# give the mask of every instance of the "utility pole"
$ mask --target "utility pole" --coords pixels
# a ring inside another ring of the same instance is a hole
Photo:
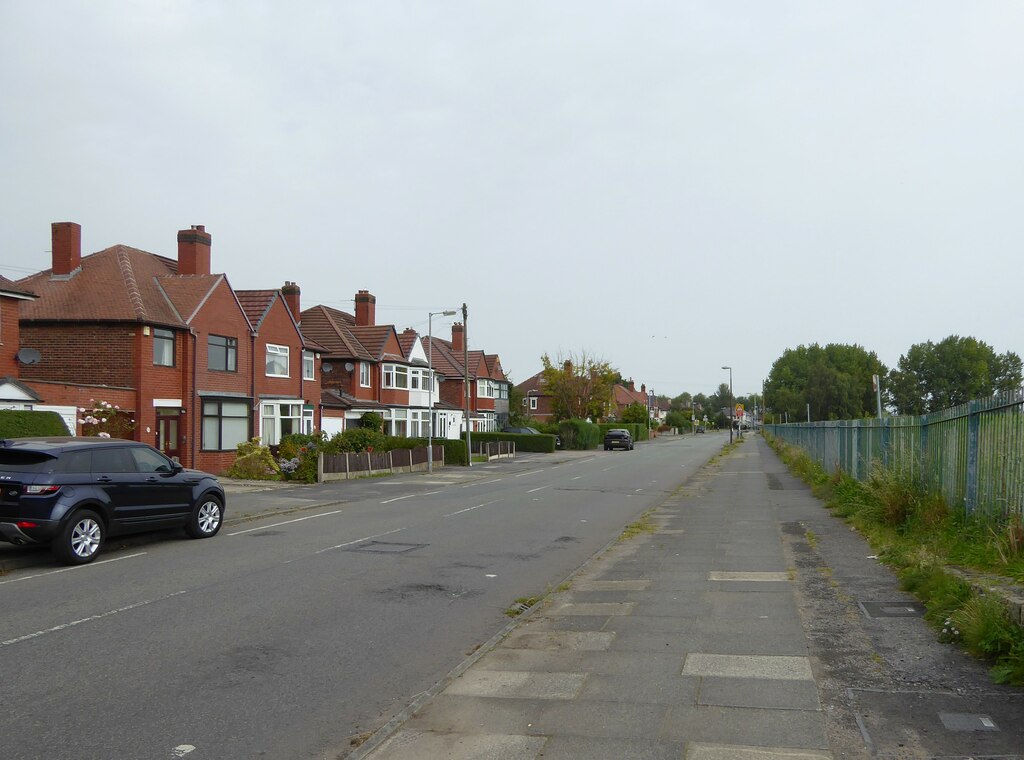
[[[465,301],[462,306],[463,325],[464,361],[465,408],[466,434],[467,460],[467,466],[472,467],[471,432],[470,401],[469,369],[468,368],[468,311]]]

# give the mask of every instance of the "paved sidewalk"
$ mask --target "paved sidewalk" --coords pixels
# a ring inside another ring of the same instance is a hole
[[[655,532],[616,543],[575,575],[567,589],[553,594],[524,622],[434,694],[411,707],[415,712],[399,726],[387,726],[353,756],[382,760],[543,758],[547,760],[661,759],[722,760],[824,759],[833,758],[799,613],[792,568],[787,568],[779,519],[769,497],[769,481],[761,463],[762,450],[782,470],[760,438],[751,438],[719,463],[706,468],[649,516]]]

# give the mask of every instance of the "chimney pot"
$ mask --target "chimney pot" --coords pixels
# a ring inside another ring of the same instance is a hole
[[[205,225],[193,225],[187,230],[182,230],[177,233],[178,251],[178,274],[185,275],[203,274],[207,275],[211,273],[211,248],[212,238],[210,234],[205,232]]]
[[[81,267],[81,226],[73,222],[57,222],[51,224],[52,274],[58,276],[71,274]]]
[[[296,323],[301,322],[300,299],[301,289],[292,281],[285,281],[281,291],[284,300],[292,316]]]
[[[455,352],[460,352],[464,350],[464,324],[457,322],[452,324],[452,347]]]
[[[360,290],[356,293],[355,300],[355,322],[356,326],[375,326],[375,297],[366,290]]]

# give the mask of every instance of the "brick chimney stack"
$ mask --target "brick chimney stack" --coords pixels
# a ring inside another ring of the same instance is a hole
[[[375,297],[366,290],[359,290],[355,297],[355,322],[356,326],[375,326]]]
[[[281,290],[284,299],[291,313],[294,320],[298,323],[301,319],[300,314],[300,289],[295,282],[286,281]]]
[[[212,236],[205,231],[205,225],[193,225],[187,230],[182,230],[177,233],[178,249],[178,275],[189,275],[200,274],[207,275],[211,273],[211,248]]]
[[[457,322],[452,324],[452,347],[454,352],[462,352],[464,349],[464,324]]]
[[[69,276],[81,267],[81,226],[73,222],[57,222],[51,224],[52,274],[56,276]]]
[[[647,395],[646,389],[646,385],[642,383],[641,388],[641,393],[645,395]]]

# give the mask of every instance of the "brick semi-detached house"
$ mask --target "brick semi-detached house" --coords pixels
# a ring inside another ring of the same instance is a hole
[[[315,367],[315,345],[304,340],[281,291],[234,291],[225,275],[211,273],[211,235],[200,225],[177,233],[177,260],[118,244],[87,256],[81,254],[81,226],[70,221],[52,224],[52,267],[18,281],[18,289],[38,295],[38,299],[23,302],[20,312],[20,346],[38,351],[39,360],[19,367],[22,381],[48,406],[90,407],[98,400],[115,404],[134,420],[133,438],[150,443],[187,465],[220,473],[233,461],[237,444],[261,433],[274,440],[284,433],[317,428],[320,387]]]

